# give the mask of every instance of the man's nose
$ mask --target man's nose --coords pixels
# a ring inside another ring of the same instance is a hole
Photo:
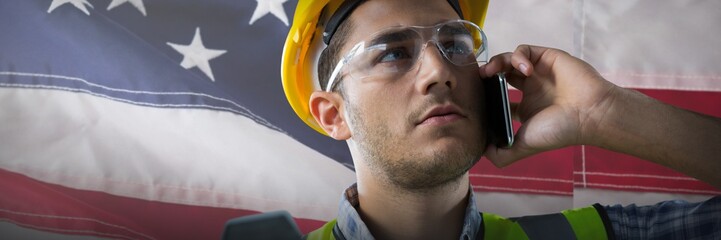
[[[455,77],[452,73],[450,63],[444,56],[440,49],[432,42],[427,42],[423,48],[418,60],[419,62],[416,84],[416,89],[424,95],[430,93],[433,91],[446,91],[453,90],[457,84]]]

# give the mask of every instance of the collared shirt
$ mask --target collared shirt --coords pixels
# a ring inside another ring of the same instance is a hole
[[[721,196],[716,196],[706,201],[697,203],[690,203],[678,200],[662,202],[651,206],[642,206],[630,205],[625,207],[620,205],[604,206],[605,212],[598,214],[606,215],[617,239],[721,239]],[[360,216],[357,211],[359,205],[357,187],[355,183],[344,192],[341,200],[337,220],[337,225],[345,239],[369,240],[374,238]],[[476,206],[473,191],[469,190],[469,196],[460,239],[465,240],[476,239],[482,223],[482,217]]]
[[[342,197],[339,208],[339,212],[337,218],[337,223],[340,230],[346,239],[361,240],[372,240],[374,238],[365,224],[357,211],[359,204],[357,188],[357,184],[354,184],[346,189]],[[464,218],[462,231],[460,237],[461,240],[467,240],[476,239],[478,231],[482,223],[482,217],[476,206],[473,191],[469,189],[469,196]]]
[[[614,231],[617,239],[721,239],[721,196],[717,196],[702,202],[694,203],[678,200],[660,202],[658,204],[646,206],[637,206],[633,204],[627,206],[615,205],[605,207],[606,213]]]

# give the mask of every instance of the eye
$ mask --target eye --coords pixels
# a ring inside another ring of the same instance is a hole
[[[468,55],[472,54],[472,50],[470,46],[466,43],[462,41],[450,41],[443,44],[444,51],[448,54],[459,55]]]
[[[394,48],[383,51],[379,56],[377,62],[380,63],[391,63],[397,61],[408,59],[411,57],[407,50],[404,48]]]

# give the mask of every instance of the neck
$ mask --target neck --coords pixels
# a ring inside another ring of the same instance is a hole
[[[378,239],[458,239],[461,232],[469,195],[469,187],[468,172],[458,179],[433,189],[421,191],[411,191],[393,186],[373,175],[362,167],[356,170],[358,177],[358,192],[360,205],[359,212],[370,231]]]

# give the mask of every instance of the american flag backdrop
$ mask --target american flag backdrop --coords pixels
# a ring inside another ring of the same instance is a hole
[[[284,98],[280,80],[280,55],[297,1],[275,0],[240,1],[214,0],[0,0],[0,239],[219,239],[226,220],[255,213],[283,209],[289,211],[305,233],[334,218],[342,190],[354,182],[353,164],[344,142],[336,142],[307,128],[294,114]],[[485,27],[492,54],[514,50],[516,45],[523,43],[561,48],[591,63],[609,80],[679,107],[721,117],[721,26],[721,1],[678,0],[662,2],[651,0],[557,0],[491,1]],[[471,170],[471,179],[480,210],[514,216],[552,212],[593,203],[647,203],[668,198],[703,200],[721,191],[677,172],[635,158],[588,146],[576,146],[543,153],[500,170],[484,159]]]

